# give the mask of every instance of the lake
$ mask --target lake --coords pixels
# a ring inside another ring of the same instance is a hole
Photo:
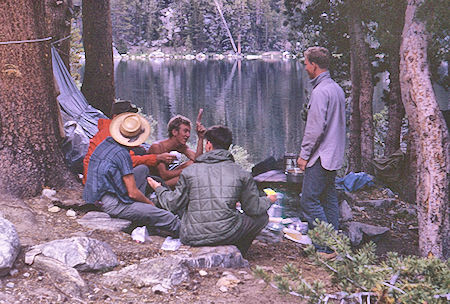
[[[194,124],[199,109],[204,108],[202,122],[206,127],[216,124],[226,125],[232,130],[234,143],[246,149],[250,155],[249,161],[257,163],[271,156],[279,158],[286,153],[299,153],[304,124],[300,115],[306,95],[305,91],[309,80],[302,63],[295,60],[276,60],[272,61],[256,60],[234,61],[222,60],[213,60],[197,61],[165,59],[152,59],[148,60],[132,60],[115,62],[115,71],[116,98],[131,100],[147,114],[151,115],[158,123],[156,130],[152,130],[155,139],[167,138],[167,124],[170,118],[177,114],[181,114],[189,118]],[[196,134],[193,130],[190,141],[194,147],[196,143]]]

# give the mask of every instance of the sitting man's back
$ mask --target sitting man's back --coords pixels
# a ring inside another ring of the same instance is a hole
[[[174,191],[161,186],[150,178],[148,179],[150,186],[155,189],[160,202],[163,207],[172,211],[183,211],[180,235],[182,243],[193,246],[234,244],[245,254],[256,236],[268,222],[267,210],[276,197],[259,197],[259,192],[250,173],[245,171],[235,163],[232,154],[227,150],[232,143],[232,134],[228,128],[221,126],[215,126],[208,129],[205,135],[206,139],[206,152],[196,159],[194,164],[183,170]],[[236,202],[240,202],[244,213],[240,213],[236,208]]]

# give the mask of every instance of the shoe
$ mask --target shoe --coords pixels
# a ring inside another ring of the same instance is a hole
[[[331,261],[336,259],[337,255],[337,253],[335,252],[330,253],[322,252],[317,252],[317,255],[322,259],[327,261]]]

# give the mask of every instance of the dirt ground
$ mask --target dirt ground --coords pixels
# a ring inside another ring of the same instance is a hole
[[[38,270],[31,266],[24,264],[24,253],[33,245],[60,238],[67,238],[73,236],[87,236],[109,243],[121,262],[119,268],[138,262],[141,258],[150,258],[171,254],[159,249],[162,238],[151,237],[155,240],[151,243],[137,244],[128,234],[95,230],[90,230],[78,224],[75,219],[67,217],[64,209],[56,213],[48,213],[48,201],[37,198],[26,202],[36,215],[37,222],[32,228],[20,234],[22,249],[11,274],[1,279],[0,294],[0,303],[249,303],[305,303],[301,298],[290,295],[282,295],[273,287],[253,275],[252,270],[257,266],[263,267],[270,274],[281,273],[285,263],[291,263],[300,268],[306,281],[322,280],[332,292],[334,288],[326,271],[314,265],[305,255],[300,245],[285,239],[281,243],[271,244],[255,241],[248,253],[249,269],[204,269],[208,275],[200,276],[199,269],[191,270],[190,280],[171,290],[166,294],[156,294],[149,288],[137,289],[127,282],[119,289],[112,289],[99,284],[100,273],[79,273],[87,284],[89,291],[82,300],[74,299],[57,285],[49,275]],[[367,209],[365,213],[356,214],[357,219],[369,223],[391,227],[391,231],[385,238],[376,240],[378,245],[377,254],[382,258],[387,251],[396,251],[402,254],[417,254],[417,230],[409,228],[417,226],[415,218],[391,218],[387,212],[378,212]],[[241,282],[226,292],[221,292],[216,284],[225,272],[233,273]],[[367,199],[382,195],[375,190],[362,191],[356,194]],[[79,192],[67,192],[67,196],[80,196]],[[85,212],[77,211],[77,218],[83,216]]]

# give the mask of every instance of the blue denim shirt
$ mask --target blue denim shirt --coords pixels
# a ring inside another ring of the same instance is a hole
[[[122,178],[126,175],[133,174],[132,161],[128,149],[118,143],[111,137],[107,137],[101,144],[97,146],[90,159],[88,169],[87,178],[83,194],[83,199],[88,203],[94,203],[101,200],[102,196],[106,194],[116,195],[121,202],[128,203],[132,203],[134,202],[129,196],[124,182]]]

